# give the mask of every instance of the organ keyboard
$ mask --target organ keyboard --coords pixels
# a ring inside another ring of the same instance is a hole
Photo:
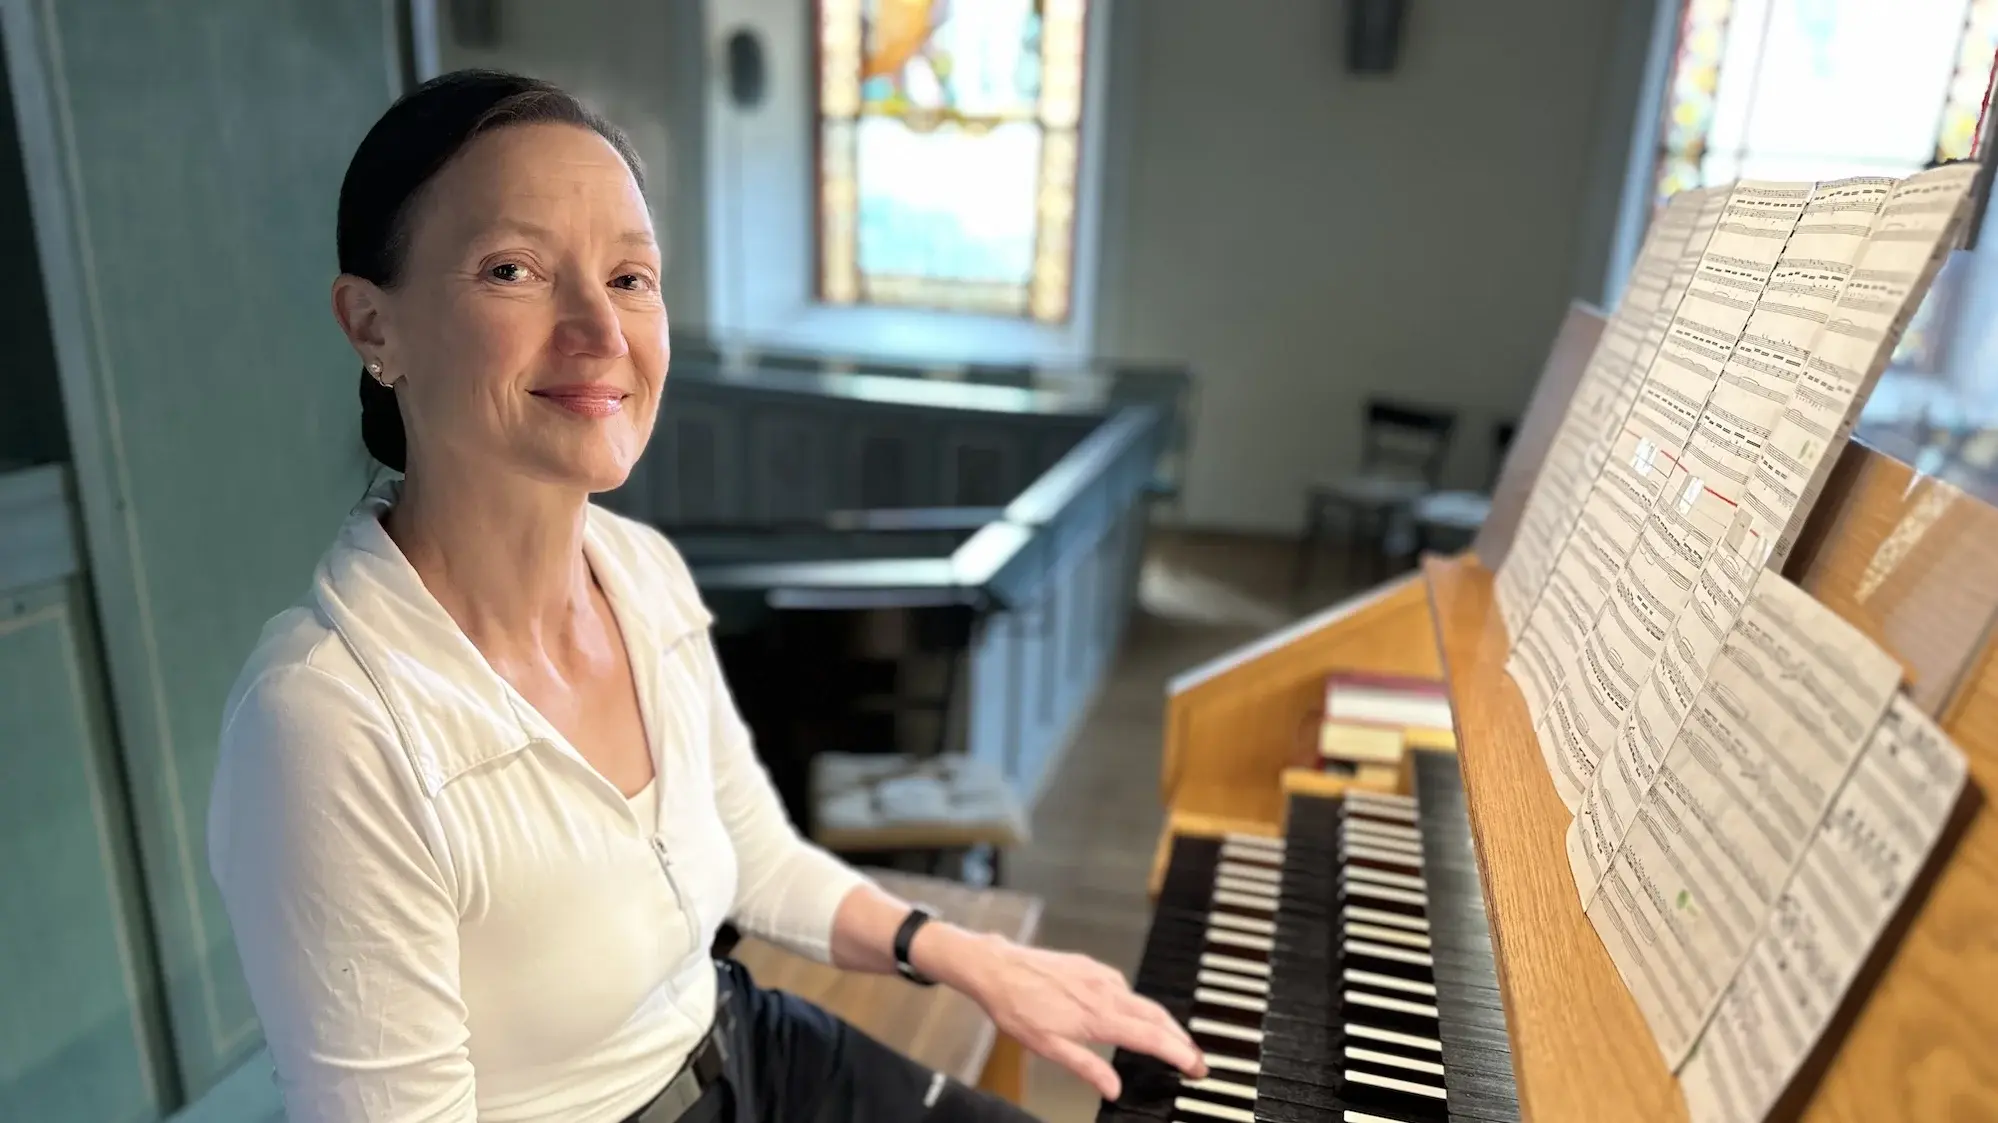
[[[1208,1058],[1209,1076],[1192,1081],[1155,1058],[1120,1050],[1113,1061],[1123,1080],[1122,1095],[1099,1110],[1098,1123],[1237,1121],[1241,1123],[1371,1123],[1457,1120],[1497,1123],[1520,1118],[1502,1007],[1454,753],[1417,750],[1412,754],[1414,797],[1350,790],[1336,796],[1292,793],[1281,839],[1244,834],[1175,837],[1135,985],[1186,1025]]]
[[[1505,671],[1511,638],[1495,603],[1494,573],[1593,335],[1576,347],[1557,346],[1502,473],[1487,531],[1469,554],[1443,558],[1181,673],[1168,686],[1159,785],[1166,816],[1150,880],[1161,911],[1146,953],[1145,988],[1214,1024],[1255,1031],[1243,1050],[1215,1040],[1214,1086],[1187,1087],[1162,1069],[1120,1057],[1131,1089],[1103,1110],[1105,1119],[1222,1119],[1513,1118],[1553,1121],[1689,1120],[1688,1101],[1578,899],[1564,844],[1573,817],[1554,790],[1523,697]],[[1903,663],[1908,693],[1964,751],[1981,798],[1965,809],[1936,869],[1924,873],[1900,922],[1905,928],[1869,964],[1772,1117],[1826,1123],[1998,1116],[1998,1013],[1984,997],[1998,991],[1998,944],[1976,937],[1998,925],[1998,594],[1998,490],[1965,495],[1885,454],[1856,443],[1845,450],[1800,532],[1784,574]],[[1299,728],[1316,720],[1329,673],[1427,677],[1447,682],[1458,756],[1415,754],[1393,780],[1299,770]],[[1346,968],[1405,979],[1347,947],[1350,922],[1396,932],[1350,893],[1381,873],[1421,879],[1428,949],[1358,931],[1353,943],[1429,955],[1436,1013],[1433,1054],[1363,1044],[1348,1027],[1401,1031],[1359,1016],[1379,1009],[1346,993],[1421,1004],[1422,996],[1346,982]],[[1230,930],[1225,917],[1318,927],[1322,962],[1302,999],[1289,998],[1283,941],[1272,938],[1263,1016],[1246,1027],[1195,999],[1243,988],[1212,985],[1223,976],[1262,977],[1213,959],[1199,981],[1205,934]],[[1356,860],[1350,844],[1328,885],[1301,866],[1313,810],[1345,788],[1334,817],[1384,802],[1349,792],[1356,783],[1412,794],[1422,848],[1420,869]],[[1281,836],[1277,910],[1250,914],[1215,894],[1240,892],[1178,869],[1220,868],[1224,836]],[[1348,1070],[1437,1088],[1436,1073],[1379,1060],[1382,1055],[1440,1065],[1443,1098],[1346,1078]],[[1301,1050],[1313,1093],[1292,1089],[1285,1063]],[[1326,1012],[1307,1048],[1291,1044],[1309,1037],[1292,1008]],[[1466,823],[1476,842],[1475,871],[1465,848]],[[1374,1092],[1407,1093],[1386,1107]]]

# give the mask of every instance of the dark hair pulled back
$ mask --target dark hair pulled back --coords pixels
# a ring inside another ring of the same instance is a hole
[[[341,185],[337,216],[337,248],[339,269],[389,290],[399,281],[410,236],[410,213],[423,187],[476,137],[507,126],[556,122],[589,129],[607,141],[623,158],[643,190],[643,168],[628,140],[619,130],[572,95],[547,82],[515,74],[477,69],[456,71],[431,79],[398,99],[371,128],[354,153]],[[371,457],[395,471],[406,470],[407,436],[394,390],[379,383],[363,369],[359,380],[363,440]]]

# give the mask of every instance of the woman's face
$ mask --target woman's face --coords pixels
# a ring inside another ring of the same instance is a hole
[[[655,421],[668,361],[668,322],[660,291],[661,264],[648,209],[633,176],[615,149],[589,129],[560,123],[506,127],[475,139],[421,191],[411,210],[403,269],[394,291],[375,294],[381,305],[379,354],[385,377],[398,377],[413,472],[431,464],[450,471],[501,471],[598,492],[622,485],[646,444]]]

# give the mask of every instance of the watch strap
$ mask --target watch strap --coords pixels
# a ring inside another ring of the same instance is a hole
[[[893,954],[897,971],[908,981],[921,986],[933,986],[936,982],[916,971],[910,960],[910,949],[916,932],[935,915],[926,905],[917,904],[913,906],[898,928],[893,941]]]

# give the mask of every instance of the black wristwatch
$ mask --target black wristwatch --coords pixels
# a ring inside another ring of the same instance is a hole
[[[905,979],[919,986],[933,986],[936,982],[916,971],[910,960],[910,948],[917,931],[935,915],[926,905],[915,904],[896,932],[893,944],[893,954],[897,970]]]

